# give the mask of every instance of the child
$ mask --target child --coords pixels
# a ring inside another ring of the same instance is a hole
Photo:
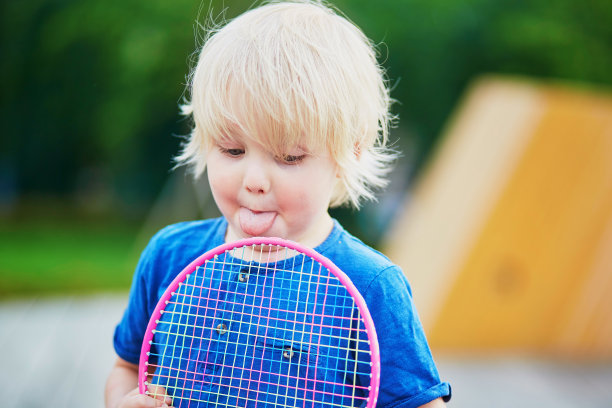
[[[191,261],[204,252],[223,243],[254,236],[279,236],[316,249],[347,273],[367,302],[378,333],[381,359],[381,378],[378,407],[441,407],[450,397],[450,386],[440,380],[411,299],[411,291],[399,267],[349,234],[328,213],[328,208],[345,204],[357,207],[362,200],[373,198],[372,190],[385,184],[385,177],[394,154],[386,147],[390,119],[388,91],[370,43],[358,28],[319,2],[305,0],[293,2],[273,2],[245,13],[211,35],[200,52],[199,61],[191,79],[191,101],[183,110],[194,117],[194,129],[178,161],[192,166],[197,177],[206,169],[214,199],[224,217],[168,226],[156,234],[143,253],[135,274],[127,309],[115,332],[114,345],[119,357],[108,379],[106,390],[107,407],[129,407],[162,406],[173,403],[170,396],[161,401],[137,393],[137,365],[143,336],[149,318],[160,296],[175,276]]]

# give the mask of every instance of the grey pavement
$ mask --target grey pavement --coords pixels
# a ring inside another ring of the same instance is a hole
[[[104,383],[114,359],[112,344],[113,328],[122,313],[127,294],[102,294],[79,296],[7,300],[0,302],[0,391],[3,407],[30,408],[38,407],[93,408],[103,407],[103,393]],[[502,355],[493,357],[478,357],[436,356],[441,376],[453,385],[453,400],[449,404],[449,408],[512,407],[599,408],[612,407],[612,362],[593,364],[574,364],[560,361]]]

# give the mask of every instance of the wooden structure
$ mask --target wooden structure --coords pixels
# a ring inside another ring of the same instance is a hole
[[[412,285],[416,303],[432,347],[437,350],[472,352],[510,350],[589,358],[612,358],[612,96],[601,92],[510,78],[486,77],[474,83],[450,124],[436,153],[423,173],[383,249],[396,262],[402,266]]]

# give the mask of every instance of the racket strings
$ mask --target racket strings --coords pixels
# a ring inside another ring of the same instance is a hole
[[[228,393],[219,391],[207,390],[203,390],[195,388],[181,388],[180,391],[188,391],[195,393],[204,394],[210,396],[216,396],[218,400],[214,402],[214,406],[232,407],[236,407],[236,403],[227,402],[225,403],[219,402],[219,397],[226,397]],[[184,400],[189,403],[193,402],[200,403],[211,403],[210,399],[200,399],[191,397],[189,398],[181,396],[174,396],[173,400]],[[300,401],[311,403],[316,407],[320,406],[321,401],[313,398],[304,397]],[[261,399],[257,398],[241,397],[233,397],[237,400],[243,400],[249,402],[262,403]],[[265,393],[268,395],[284,398],[286,400],[294,400],[294,398],[285,394],[277,393]],[[271,405],[281,407],[295,407],[296,405],[292,403],[282,403],[277,400]],[[347,407],[347,405],[333,402],[326,402],[325,407]],[[358,404],[369,399],[368,397],[362,396],[354,396]],[[330,396],[342,397],[345,395],[321,391],[320,394],[324,394]],[[252,391],[243,387],[233,386],[234,389],[246,391]],[[294,387],[293,390],[298,390],[309,391],[309,389],[302,387]],[[174,402],[174,407],[179,406]]]
[[[235,380],[242,380],[242,377],[235,377],[218,374],[209,374],[210,380],[208,381],[204,379],[198,380],[192,380],[193,383],[197,383],[210,385],[215,384],[214,379]],[[198,376],[200,373],[196,371],[191,371],[187,369],[177,369],[175,376],[167,375],[158,375],[167,379],[179,380],[188,376]],[[328,382],[325,384],[332,386],[360,389],[364,391],[368,390],[368,387],[364,386],[341,383]],[[212,391],[201,390],[201,388],[171,387],[167,387],[167,390],[193,391],[215,393]],[[306,381],[302,377],[289,375],[277,374],[278,379],[284,378],[288,378],[292,380],[302,380]],[[287,386],[288,389],[306,391],[310,390],[304,387],[294,386]],[[323,390],[319,393],[334,396],[343,396],[344,394],[330,392]],[[270,385],[277,385],[279,384],[269,381],[261,381],[260,379],[259,383]],[[233,369],[236,367],[220,364],[214,364],[219,367]],[[366,397],[353,395],[353,399],[359,399],[363,400],[367,399]],[[267,373],[264,370],[249,370],[259,374]],[[163,367],[153,364],[149,365],[154,369],[157,367]],[[248,390],[247,388],[235,387],[236,389]],[[283,394],[272,394],[276,396]]]
[[[305,352],[311,355],[326,356],[326,355],[312,350],[310,347],[315,346],[320,343],[307,343],[294,341],[292,342],[288,339],[281,337],[271,337],[268,339],[277,344],[282,342],[286,342],[282,349],[290,348],[296,352]],[[335,346],[334,344],[335,349],[341,351],[356,352],[357,348],[349,346]],[[252,344],[248,342],[241,342],[237,340],[235,341],[226,343],[238,346],[246,346],[244,347],[252,346]],[[278,350],[279,346],[273,345],[264,345],[263,348],[267,350]],[[150,356],[160,357],[165,355],[162,353],[148,352]],[[201,348],[192,347],[186,349],[192,351],[202,351]],[[158,346],[164,346],[164,343],[151,342],[151,345]],[[167,346],[174,348],[174,353],[183,346]],[[202,337],[192,336],[185,335],[186,338],[200,339]],[[355,359],[351,357],[347,357],[343,359],[350,362]],[[157,331],[157,333],[164,334],[171,334],[173,333],[162,331]],[[367,344],[367,340],[361,340],[359,341]],[[333,338],[342,339],[339,335]],[[301,333],[306,334],[306,331]]]
[[[210,380],[203,379],[199,380],[194,379],[193,383],[215,384],[214,379],[235,380],[241,380],[243,377],[232,377],[219,374],[209,374]],[[185,376],[197,376],[200,372],[186,369],[176,370],[176,375],[173,376],[169,375],[162,375],[160,376],[169,379],[178,379],[185,378]],[[267,373],[266,371],[260,370],[250,370],[260,375],[266,373],[271,374],[279,378],[288,378],[292,380],[301,381],[307,382],[303,377],[295,376],[290,376],[286,377],[282,374]],[[338,383],[328,382],[328,385],[343,387],[354,387],[363,390],[367,390],[369,387],[357,385],[355,386],[345,383]],[[297,386],[289,387],[295,390],[301,390],[305,391],[309,389]],[[335,394],[330,392],[322,391],[320,393],[338,396],[345,394]],[[270,381],[260,381],[261,383],[272,384],[277,384]],[[230,368],[234,368],[233,366],[225,365],[218,365],[221,367]],[[357,398],[364,399],[367,397],[356,397]],[[156,368],[155,364],[150,367]],[[186,389],[185,387],[180,389]]]
[[[256,299],[258,298],[261,300],[268,300],[269,298],[263,295],[250,294],[246,293],[244,295],[255,297]],[[307,302],[303,304],[306,306],[320,307],[326,305],[323,303],[311,303]],[[230,290],[218,289],[219,294],[236,294],[236,292]],[[186,284],[187,286],[191,286],[195,288],[201,288],[201,285]],[[187,297],[194,297],[193,295],[183,294],[183,296]],[[262,285],[257,285],[262,289],[265,287]],[[177,302],[175,303],[181,304],[181,302]],[[282,300],[281,298],[276,300]],[[301,304],[302,302],[297,301]],[[351,299],[350,297],[347,299]]]
[[[365,328],[353,327],[345,327],[338,325],[325,324],[321,323],[319,327],[327,329],[333,329],[349,331],[349,336],[357,332],[366,332]],[[173,314],[180,317],[184,317],[196,319],[201,316],[200,314],[191,312],[187,313],[183,313],[172,311],[168,311],[164,314]],[[185,326],[186,328],[197,329],[203,327],[195,323],[182,323],[178,322],[175,326]],[[277,322],[283,322],[288,323],[295,321],[289,318],[274,317],[270,320]],[[244,322],[244,319],[237,320],[231,317],[225,316],[223,320],[232,323],[237,323]],[[256,317],[259,315],[254,312],[242,312],[242,317]],[[344,339],[348,336],[345,335],[335,335],[329,334],[328,338]],[[359,321],[358,317],[349,318],[344,316],[343,320]],[[295,330],[292,331],[299,334],[311,334],[310,332]],[[297,312],[296,316],[303,315],[309,316],[307,312]],[[320,315],[324,318],[334,318],[330,315]],[[155,332],[170,334],[172,333],[156,330]],[[225,302],[228,304],[238,304],[235,302]],[[269,309],[275,311],[282,311],[282,309]],[[364,338],[357,341],[368,342]],[[277,327],[275,326],[263,326],[264,328],[269,327]],[[315,346],[319,343],[313,343]],[[190,337],[186,333],[185,336]],[[203,308],[206,310],[209,308]]]
[[[358,377],[369,374],[369,358],[360,359],[359,354],[367,354],[369,343],[352,297],[341,283],[322,265],[305,257],[286,256],[287,260],[270,263],[272,251],[260,250],[257,263],[246,261],[243,253],[227,252],[208,261],[191,274],[172,296],[154,334],[149,367],[155,377],[155,383],[161,385],[186,406],[203,403],[223,406],[223,400],[260,403],[264,406],[292,406],[299,399],[303,406],[353,406],[366,398],[368,387],[355,384]],[[282,353],[288,347],[299,353],[297,360],[282,364]],[[219,320],[228,325],[223,340],[215,337],[214,324]],[[246,282],[236,282],[236,274],[247,271],[250,275]],[[199,320],[211,320],[211,327],[203,327]],[[348,386],[350,405],[344,403]],[[247,353],[262,355],[249,360]],[[333,367],[320,363],[332,360]],[[164,340],[157,342],[155,336],[165,336]],[[273,367],[279,372],[270,372]]]
[[[264,289],[264,284],[259,284],[259,281],[265,279],[265,276],[273,271],[276,273],[276,280],[282,283],[288,282],[290,284],[296,281],[295,277],[299,274],[299,278],[298,282],[302,282],[305,276],[311,278],[317,276],[304,273],[297,273],[289,269],[270,269],[269,267],[257,266],[247,270],[242,270],[247,268],[241,268],[240,273],[249,272],[249,276],[254,276],[255,282],[246,281],[241,283],[245,285],[253,285],[260,289]],[[188,277],[193,277],[194,281],[192,282],[187,281],[182,284],[186,285],[190,285],[196,288],[201,288],[204,284],[203,282],[199,282],[200,280],[211,279],[220,285],[224,282],[211,276],[202,276],[199,274],[193,274]],[[319,282],[318,286],[324,285],[329,289],[345,289],[343,285],[339,283],[332,275],[328,277],[322,277],[325,279],[325,283]],[[230,292],[229,290],[219,287],[219,290],[223,292]],[[349,299],[353,299],[348,293],[343,296]],[[317,305],[322,305],[325,303],[322,302]],[[216,271],[212,270],[209,272],[213,273]],[[239,274],[237,279],[239,282]],[[289,275],[286,277],[283,275]],[[295,292],[301,292],[299,290]],[[341,296],[339,293],[337,296]]]

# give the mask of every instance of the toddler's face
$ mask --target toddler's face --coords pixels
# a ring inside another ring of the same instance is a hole
[[[259,143],[237,132],[231,136],[231,141],[223,141],[216,143],[207,153],[207,168],[209,181],[214,198],[220,210],[228,221],[227,241],[256,236],[274,236],[292,240],[308,246],[314,247],[323,241],[332,229],[333,223],[327,211],[330,200],[337,178],[337,169],[326,148],[314,151],[297,147],[286,152],[284,156],[277,157]]]

